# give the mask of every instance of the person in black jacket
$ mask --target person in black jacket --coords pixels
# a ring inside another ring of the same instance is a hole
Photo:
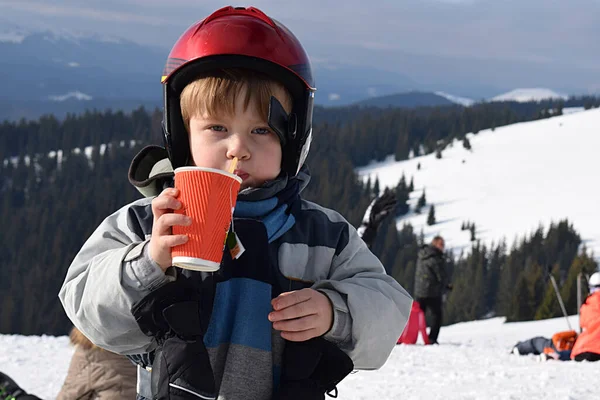
[[[445,267],[445,261],[444,250],[445,246],[444,239],[440,236],[436,236],[429,245],[423,246],[419,252],[415,276],[415,282],[414,297],[424,312],[430,311],[433,318],[429,335],[432,344],[437,344],[437,340],[442,322],[442,310],[443,296],[446,290],[452,290],[452,285],[448,283],[447,273]]]

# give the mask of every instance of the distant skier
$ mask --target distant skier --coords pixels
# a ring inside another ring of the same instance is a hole
[[[537,355],[541,361],[552,359],[564,361],[569,361],[574,344],[577,338],[577,332],[571,330],[556,333],[550,338],[539,336],[519,342],[512,348],[512,353],[518,355]]]
[[[448,281],[444,251],[445,247],[444,239],[440,236],[435,236],[430,245],[424,245],[419,252],[415,276],[415,282],[414,297],[419,304],[420,308],[426,313],[430,309],[433,319],[429,334],[429,338],[432,344],[437,344],[437,341],[442,321],[442,311],[443,297],[446,291],[451,290],[453,286]]]
[[[576,361],[600,361],[600,272],[595,272],[590,278],[588,283],[590,294],[580,308],[580,326],[582,330],[577,339],[571,353],[571,358]]]
[[[596,272],[589,279],[588,284],[590,293],[586,300],[580,309],[580,326],[582,330],[580,334],[574,331],[570,331],[560,332],[554,335],[551,339],[539,336],[523,341],[519,342],[513,347],[512,352],[518,355],[529,355],[527,354],[539,355],[542,360],[554,359],[563,361],[567,361],[571,359],[575,361],[600,361],[600,272]]]

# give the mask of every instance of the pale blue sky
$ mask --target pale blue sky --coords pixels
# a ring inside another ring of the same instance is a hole
[[[384,70],[400,70],[419,80],[420,67],[407,70],[397,67],[413,55],[442,57],[448,61],[448,68],[463,68],[452,64],[452,59],[487,65],[497,61],[502,69],[498,74],[507,75],[506,67],[515,69],[515,76],[534,73],[537,68],[553,70],[551,79],[579,81],[576,86],[589,90],[600,90],[600,0],[347,0],[343,1],[323,0],[256,0],[252,4],[287,25],[304,44],[315,63],[377,64]],[[137,42],[168,48],[189,25],[227,3],[210,0],[0,0],[0,30],[4,21],[27,26],[71,29],[126,37]],[[230,5],[250,5],[236,1]]]

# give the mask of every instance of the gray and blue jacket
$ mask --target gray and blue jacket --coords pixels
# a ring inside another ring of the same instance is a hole
[[[292,183],[286,178],[270,182],[265,188],[245,190],[239,197],[234,222],[242,224],[244,220],[259,221],[265,226],[265,266],[253,266],[258,275],[235,274],[217,285],[210,322],[204,339],[218,388],[218,399],[270,399],[277,388],[285,342],[267,319],[271,299],[279,293],[309,287],[325,294],[332,303],[334,313],[333,326],[323,338],[335,344],[351,358],[356,369],[377,369],[385,363],[408,319],[412,298],[392,277],[388,276],[380,262],[368,249],[355,230],[340,214],[297,197],[278,198],[295,184],[299,193],[309,181],[309,174],[304,169]],[[130,171],[140,190],[147,197],[125,206],[104,220],[82,247],[69,268],[59,296],[69,318],[92,342],[108,350],[143,360],[156,349],[156,342],[141,331],[131,312],[132,306],[153,291],[176,279],[177,274],[192,273],[171,267],[165,274],[147,254],[152,228],[151,200],[161,191],[160,179],[167,179],[172,173],[167,159],[150,163],[145,159],[145,179],[140,179],[138,171]],[[138,370],[138,393],[150,398],[149,379],[143,365]],[[203,278],[212,274],[202,272]]]

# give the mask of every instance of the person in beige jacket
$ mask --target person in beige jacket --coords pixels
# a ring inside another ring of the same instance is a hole
[[[96,346],[74,326],[70,334],[71,343],[75,346],[75,351],[71,360],[67,376],[56,400],[124,400],[136,398],[136,367],[127,357],[113,353]]]

